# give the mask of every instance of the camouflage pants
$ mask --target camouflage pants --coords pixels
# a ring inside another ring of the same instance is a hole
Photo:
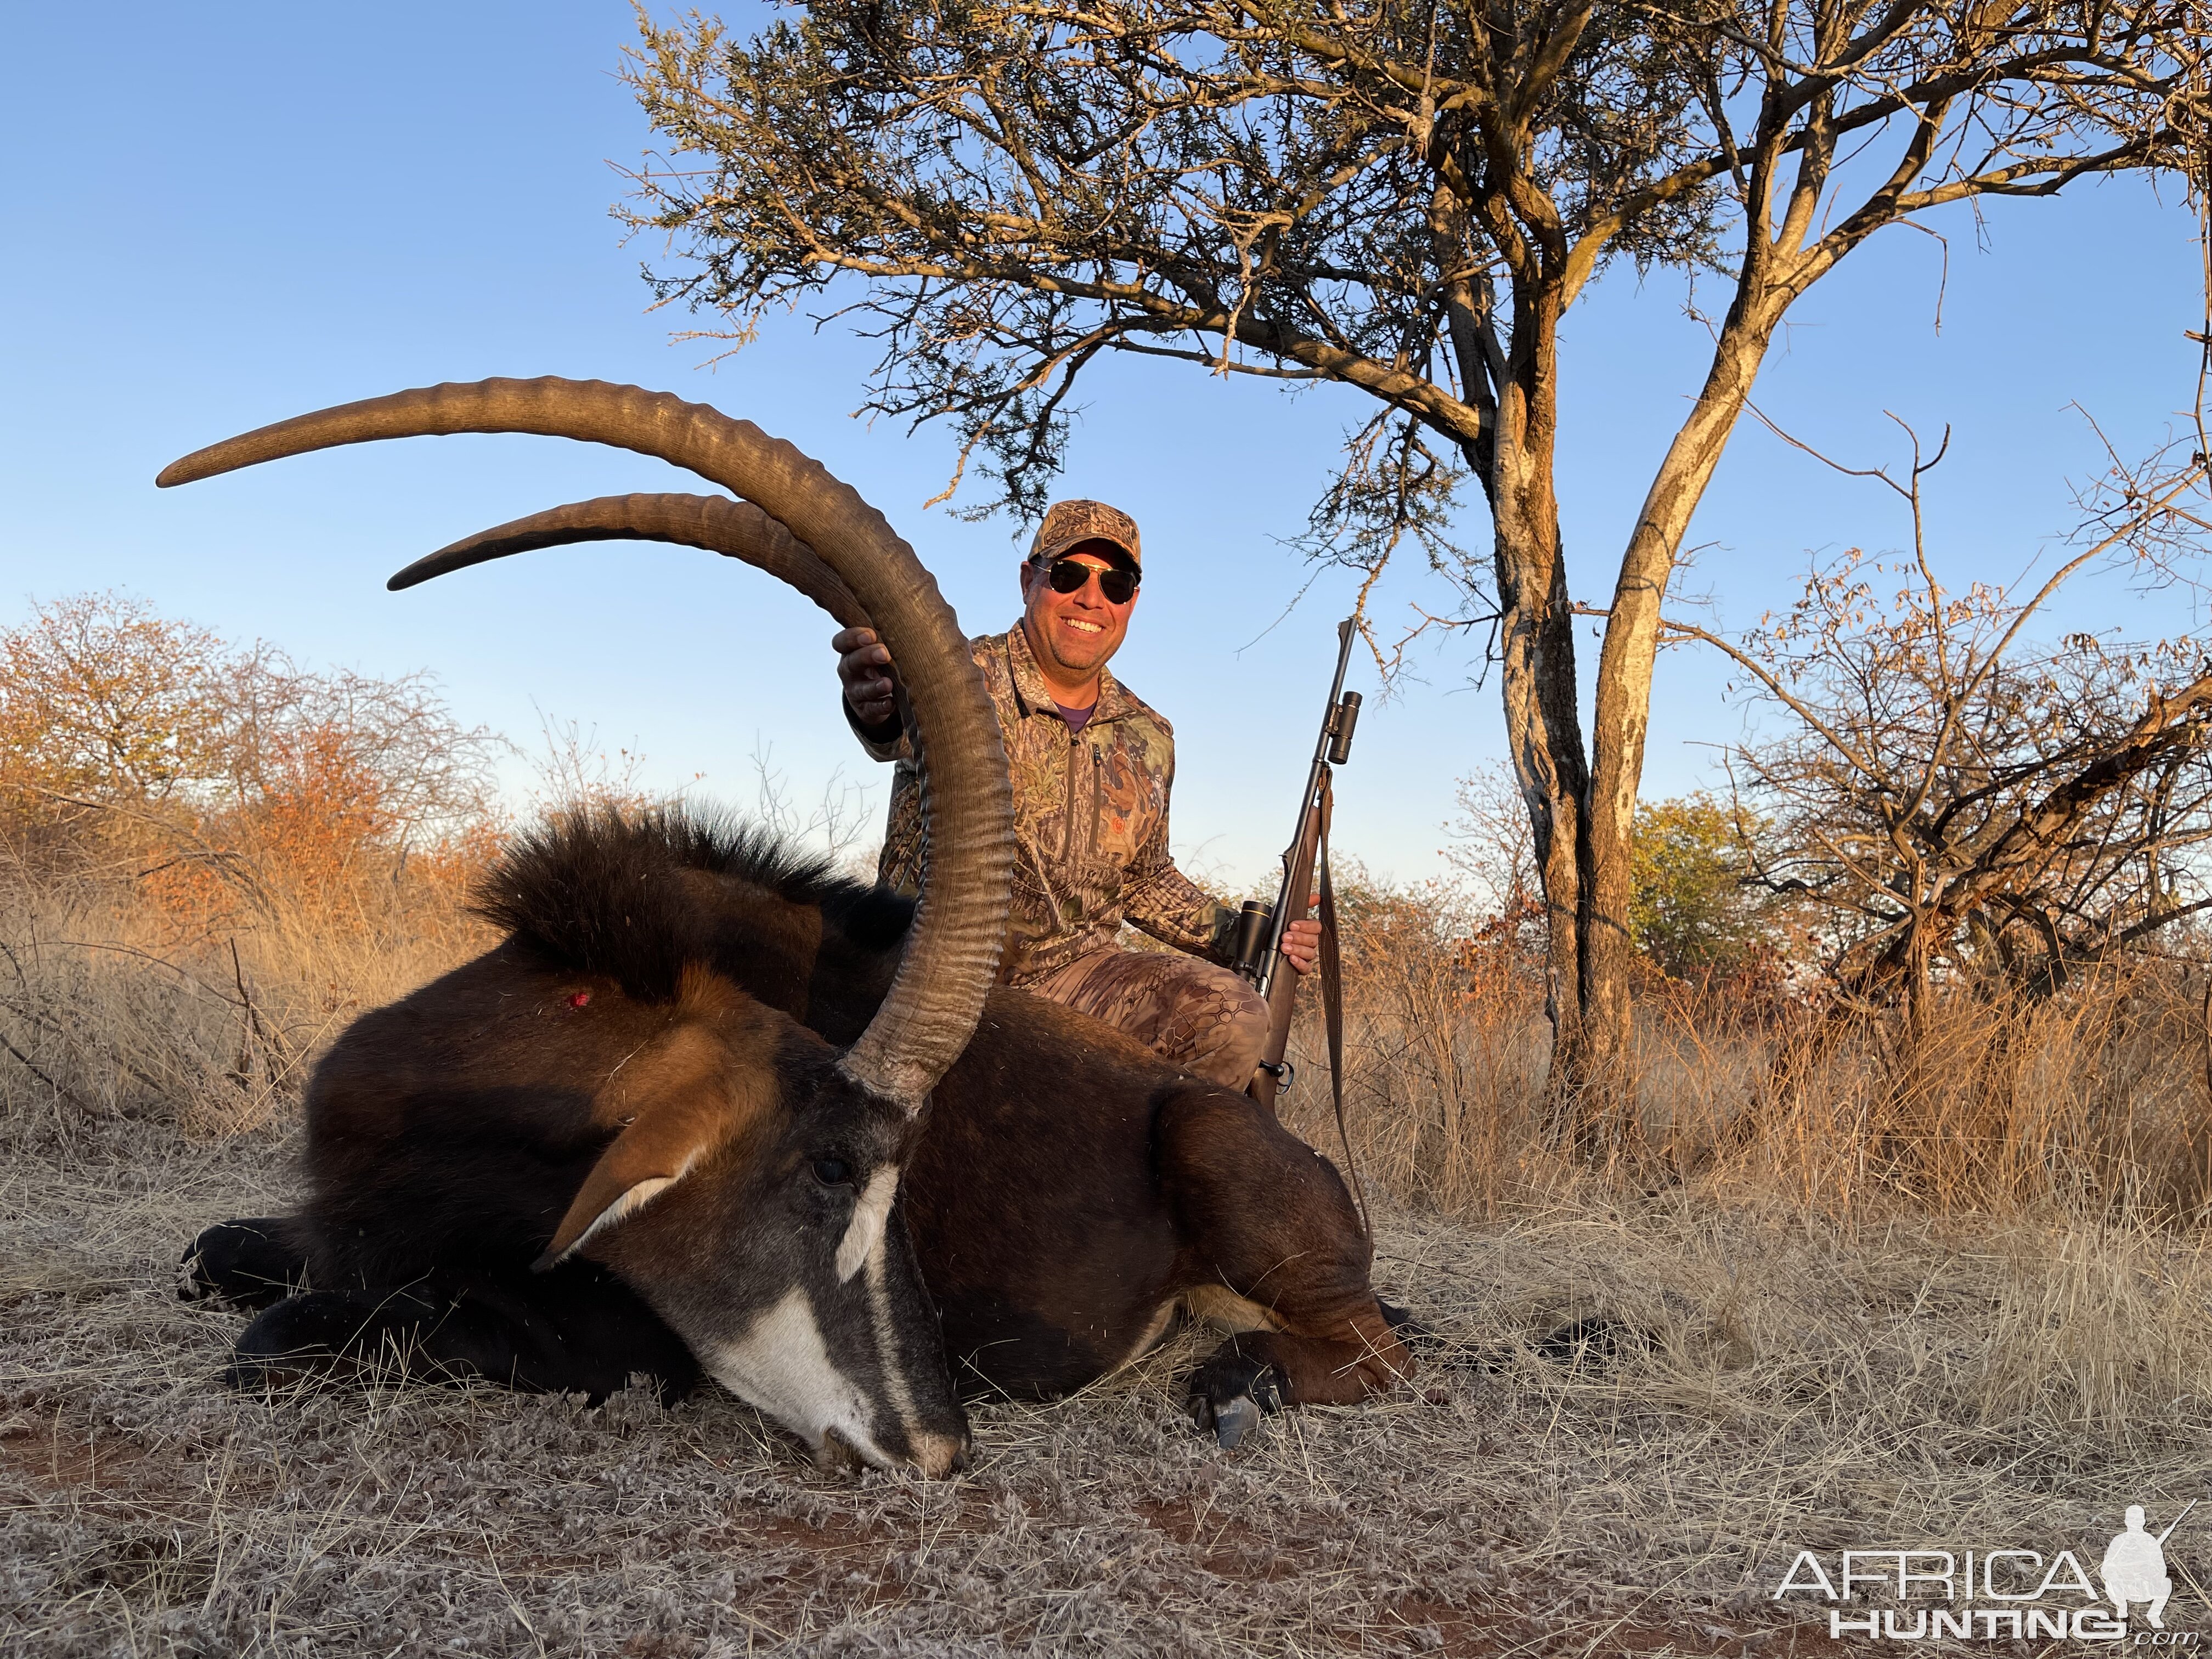
[[[1231,969],[1186,955],[1107,950],[1084,956],[1021,988],[1097,1018],[1150,1047],[1169,1061],[1197,1075],[1240,1091],[1249,1082],[1265,1046],[1267,1020],[1266,1005],[1246,981]]]

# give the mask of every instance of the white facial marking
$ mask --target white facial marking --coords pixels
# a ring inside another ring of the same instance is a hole
[[[875,1251],[883,1237],[900,1174],[898,1165],[888,1164],[878,1167],[858,1200],[846,1233],[837,1249],[835,1265],[839,1281],[847,1283]]]
[[[858,1388],[830,1360],[805,1290],[795,1287],[758,1318],[741,1340],[708,1346],[701,1356],[714,1378],[746,1401],[798,1432],[818,1449],[830,1430],[870,1464],[886,1468],[893,1462],[875,1443],[870,1427],[872,1415]]]
[[[886,1277],[886,1254],[879,1237],[877,1246],[866,1259],[867,1285],[874,1336],[888,1395],[910,1443],[920,1431],[911,1392],[901,1367],[901,1357],[890,1310]]]

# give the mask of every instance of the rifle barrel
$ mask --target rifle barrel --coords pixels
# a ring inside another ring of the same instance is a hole
[[[2199,1500],[2192,1499],[2158,1537],[2156,1540],[2161,1547],[2167,1538]]]
[[[1294,903],[1303,904],[1304,895],[1292,895],[1300,851],[1308,840],[1309,819],[1316,809],[1316,795],[1328,761],[1329,749],[1356,630],[1354,618],[1346,618],[1338,627],[1340,650],[1311,765],[1306,780],[1291,842],[1282,855],[1283,879],[1268,929],[1266,948],[1260,957],[1260,971],[1255,988],[1264,998],[1270,993],[1280,959],[1280,945]]]

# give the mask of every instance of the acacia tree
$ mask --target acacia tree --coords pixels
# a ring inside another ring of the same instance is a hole
[[[2049,195],[2093,174],[2182,167],[2201,138],[2212,0],[808,0],[801,15],[742,42],[708,19],[644,28],[629,76],[671,158],[638,173],[630,222],[666,234],[680,263],[656,278],[663,295],[712,313],[742,342],[769,312],[827,290],[884,343],[868,409],[950,422],[994,492],[970,511],[1037,512],[1065,444],[1069,390],[1103,352],[1137,352],[1225,374],[1343,383],[1374,400],[1313,516],[1316,545],[1374,574],[1408,536],[1470,585],[1471,614],[1493,623],[1510,749],[1534,835],[1547,907],[1558,1126],[1592,1150],[1632,1128],[1625,1100],[1632,833],[1662,604],[1691,519],[1788,307],[1875,231],[1964,198]],[[1703,386],[1623,539],[1585,745],[1554,483],[1560,320],[1595,276],[1618,259],[1713,272],[1729,290]],[[1448,541],[1457,490],[1473,476],[1492,526],[1487,570]]]
[[[1744,807],[1699,793],[1640,804],[1636,817],[1631,921],[1638,949],[1652,966],[1669,978],[1706,983],[1771,962],[1778,968],[1778,908],[1752,877],[1753,853],[1766,827]]]

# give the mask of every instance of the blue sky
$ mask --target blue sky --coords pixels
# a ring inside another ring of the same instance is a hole
[[[213,439],[324,404],[440,380],[551,373],[633,381],[711,402],[791,439],[870,496],[915,544],[973,631],[1014,617],[1014,529],[922,510],[951,465],[945,434],[852,419],[867,353],[793,315],[718,368],[650,298],[609,208],[650,136],[615,73],[634,25],[622,3],[530,4],[22,8],[10,14],[0,118],[7,238],[0,246],[0,626],[19,622],[34,599],[116,586],[236,638],[265,637],[306,661],[386,673],[434,668],[461,715],[529,741],[543,710],[648,756],[650,781],[744,799],[763,744],[806,798],[838,769],[884,793],[836,719],[826,619],[765,580],[680,550],[560,550],[391,596],[386,574],[461,533],[562,501],[623,489],[694,487],[659,463],[541,440],[473,437],[338,451],[167,493],[150,483],[163,462]],[[1803,301],[1759,386],[1761,406],[1799,435],[1860,463],[1899,453],[1885,409],[1955,441],[1933,488],[1936,549],[1952,577],[2010,580],[2068,520],[2068,480],[2094,470],[2099,452],[2078,403],[2127,451],[2151,443],[2189,398],[2200,299],[2191,216],[2135,182],[1948,217],[1946,248],[1912,231],[1887,231]],[[1329,387],[1292,398],[1175,365],[1127,362],[1096,374],[1063,491],[1115,501],[1145,527],[1148,586],[1118,670],[1178,728],[1177,851],[1225,883],[1258,876],[1285,837],[1349,581],[1324,574],[1288,621],[1267,631],[1308,573],[1286,549],[1363,399]],[[1623,537],[1705,361],[1679,283],[1604,281],[1565,324],[1560,493],[1577,598],[1603,603]],[[1403,879],[1431,872],[1457,777],[1502,753],[1495,686],[1471,690],[1464,643],[1421,656],[1418,679],[1369,711],[1339,795],[1339,845]],[[1888,502],[1747,426],[1696,521],[1696,586],[1735,625],[1790,598],[1810,550],[1897,546],[1904,529]],[[1662,658],[1645,793],[1692,787],[1741,722],[1717,664],[1678,651]],[[1381,595],[1385,627],[1437,592],[1412,575]]]

